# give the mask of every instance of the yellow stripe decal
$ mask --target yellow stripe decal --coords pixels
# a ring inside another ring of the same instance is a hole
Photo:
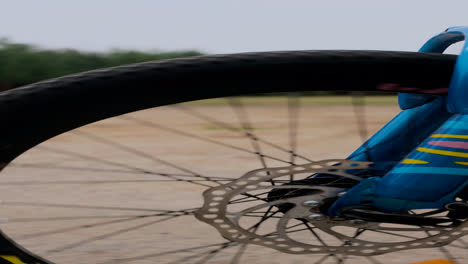
[[[431,135],[431,137],[436,138],[449,138],[464,139],[468,139],[468,135],[460,135],[444,134],[435,134]]]
[[[18,257],[10,255],[1,255],[0,258],[4,259],[11,263],[16,264],[27,264],[25,263],[18,258]]]
[[[401,162],[403,164],[427,164],[430,162],[420,160],[412,159],[406,159]]]
[[[464,165],[468,166],[468,162],[454,162],[454,163],[462,165]]]
[[[459,157],[468,158],[468,153],[462,152],[449,151],[426,148],[420,147],[416,149],[418,151],[427,153],[436,154],[447,156],[452,156]]]

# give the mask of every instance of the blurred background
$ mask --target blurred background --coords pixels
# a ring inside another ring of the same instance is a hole
[[[349,1],[284,1],[268,0],[250,1],[245,0],[231,1],[156,1],[142,0],[137,2],[109,0],[96,1],[86,0],[75,2],[54,0],[36,1],[16,1],[0,0],[0,91],[45,79],[88,70],[144,61],[208,54],[279,50],[327,49],[363,49],[416,51],[428,38],[450,26],[467,24],[466,13],[468,1],[399,1],[384,2],[367,0]]]

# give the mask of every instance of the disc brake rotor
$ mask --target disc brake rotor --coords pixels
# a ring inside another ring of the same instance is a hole
[[[223,237],[234,242],[261,245],[291,254],[332,253],[367,256],[381,254],[401,250],[432,247],[437,247],[448,244],[458,238],[468,234],[467,220],[455,226],[429,227],[416,226],[388,227],[378,222],[361,221],[357,219],[348,219],[337,217],[330,217],[320,212],[318,208],[326,199],[334,199],[347,189],[337,187],[330,184],[318,185],[294,184],[296,185],[278,184],[294,177],[311,178],[313,174],[332,175],[337,178],[343,178],[361,181],[363,178],[347,173],[351,170],[366,170],[371,166],[372,162],[366,162],[346,160],[324,160],[301,165],[285,167],[260,169],[248,172],[243,176],[226,184],[211,188],[204,192],[204,205],[194,214],[198,219],[215,227]],[[399,242],[381,241],[377,242],[359,238],[359,234],[365,230],[384,232],[398,231],[407,232],[423,232],[428,236]],[[260,196],[282,189],[295,191],[300,190],[300,196],[287,195],[273,199]],[[333,245],[328,244],[315,234],[315,230],[319,230],[341,242]],[[246,228],[243,218],[255,217],[262,218],[252,226]],[[335,229],[337,227],[349,227],[356,228],[356,233],[352,236]],[[308,232],[308,239],[298,239],[290,235],[302,231]],[[273,219],[277,222],[270,224],[270,232],[260,231],[267,220]],[[286,211],[277,210],[275,213],[271,208],[280,208],[285,204],[289,205]],[[293,226],[290,222],[298,222]]]

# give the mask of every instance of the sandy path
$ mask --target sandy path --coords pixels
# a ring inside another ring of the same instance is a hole
[[[120,119],[110,119],[81,128],[79,133],[69,133],[59,136],[24,154],[2,173],[0,188],[0,217],[5,221],[6,217],[11,222],[2,224],[1,228],[12,237],[37,254],[47,256],[58,263],[101,263],[105,260],[150,255],[140,259],[128,260],[121,263],[195,263],[203,258],[195,259],[189,256],[216,249],[214,247],[196,249],[178,254],[152,255],[160,252],[225,242],[213,228],[197,221],[192,215],[179,216],[169,221],[162,221],[165,216],[153,216],[160,212],[151,210],[181,210],[201,206],[201,193],[206,187],[196,184],[205,182],[177,182],[165,181],[174,177],[181,179],[194,179],[193,174],[216,177],[236,178],[251,170],[261,167],[258,158],[250,153],[252,149],[251,143],[238,131],[228,131],[219,126],[195,118],[179,110],[169,107],[130,114],[135,118],[155,123],[165,127],[151,127],[132,121]],[[312,159],[344,158],[361,143],[352,108],[344,106],[316,107],[302,107],[299,122],[298,153]],[[248,111],[256,136],[286,148],[289,146],[287,113],[285,107],[273,106],[250,106]],[[241,263],[314,263],[318,256],[288,255],[258,246],[248,246]],[[375,257],[382,263],[406,263],[444,256],[436,248],[406,252],[401,252]],[[376,131],[398,112],[397,107],[381,106],[368,106],[366,117],[370,134]],[[238,129],[239,125],[235,114],[226,106],[192,106],[196,111],[216,118]],[[238,246],[221,251],[206,263],[230,263],[232,257],[238,250]],[[262,152],[276,158],[288,160],[290,154],[262,143]],[[181,131],[228,144],[223,146],[178,134]],[[91,208],[37,206],[30,203],[63,204],[96,206]],[[466,251],[448,247],[449,251],[462,257],[468,257]],[[367,263],[364,259],[352,257],[344,263]],[[268,166],[284,166],[282,162],[267,159]],[[83,218],[58,221],[53,218],[70,216]],[[336,259],[330,258],[322,263],[336,263]],[[27,202],[19,207],[10,202]],[[165,130],[166,127],[176,128],[179,132]],[[111,235],[118,230],[127,230],[123,233]],[[100,238],[95,241],[86,241],[91,237]],[[121,210],[111,209],[107,207],[128,208]],[[37,221],[24,221],[32,217]],[[132,146],[131,150],[122,146]]]

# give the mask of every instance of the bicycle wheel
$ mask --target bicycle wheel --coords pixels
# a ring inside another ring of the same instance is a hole
[[[369,93],[376,95],[400,91],[444,95],[457,56],[422,53],[366,51],[303,51],[298,52],[276,52],[210,56],[145,63],[89,72],[46,81],[5,92],[0,95],[0,112],[5,125],[0,137],[2,172],[0,183],[0,214],[3,237],[0,241],[0,262],[13,263],[223,263],[291,263],[306,260],[317,263],[403,263],[397,249],[381,257],[365,253],[365,247],[385,238],[390,243],[406,243],[425,238],[437,230],[405,226],[381,225],[366,228],[342,226],[332,232],[344,233],[364,229],[370,234],[354,255],[337,252],[335,248],[350,246],[344,238],[318,228],[319,224],[305,222],[296,216],[281,229],[296,241],[310,244],[311,253],[295,246],[282,250],[280,240],[269,246],[267,240],[279,235],[278,222],[294,210],[294,199],[317,194],[317,189],[335,194],[359,182],[348,178],[337,181],[338,174],[330,173],[319,179],[310,177],[312,170],[301,176],[293,170],[305,164],[325,166],[347,163],[344,158],[397,112],[393,97],[373,97],[364,101],[358,96]],[[244,210],[236,225],[247,225],[264,239],[261,247],[254,237],[245,238],[220,226],[218,231],[193,217],[201,208],[207,211],[196,216],[208,223],[223,225],[223,219],[208,220],[215,209],[205,205],[219,203],[214,196],[204,202],[200,194],[207,189],[227,184],[246,187],[233,195],[228,204]],[[260,169],[268,175],[278,168],[287,168],[282,178],[260,180],[257,185],[269,189],[260,193],[258,188],[240,184],[243,178]],[[454,250],[459,258],[467,257],[460,248],[467,247],[460,241],[449,248],[440,247],[440,256],[453,259]],[[430,250],[417,248],[403,258],[418,260],[424,258]],[[342,93],[339,97],[318,96],[320,91]]]

